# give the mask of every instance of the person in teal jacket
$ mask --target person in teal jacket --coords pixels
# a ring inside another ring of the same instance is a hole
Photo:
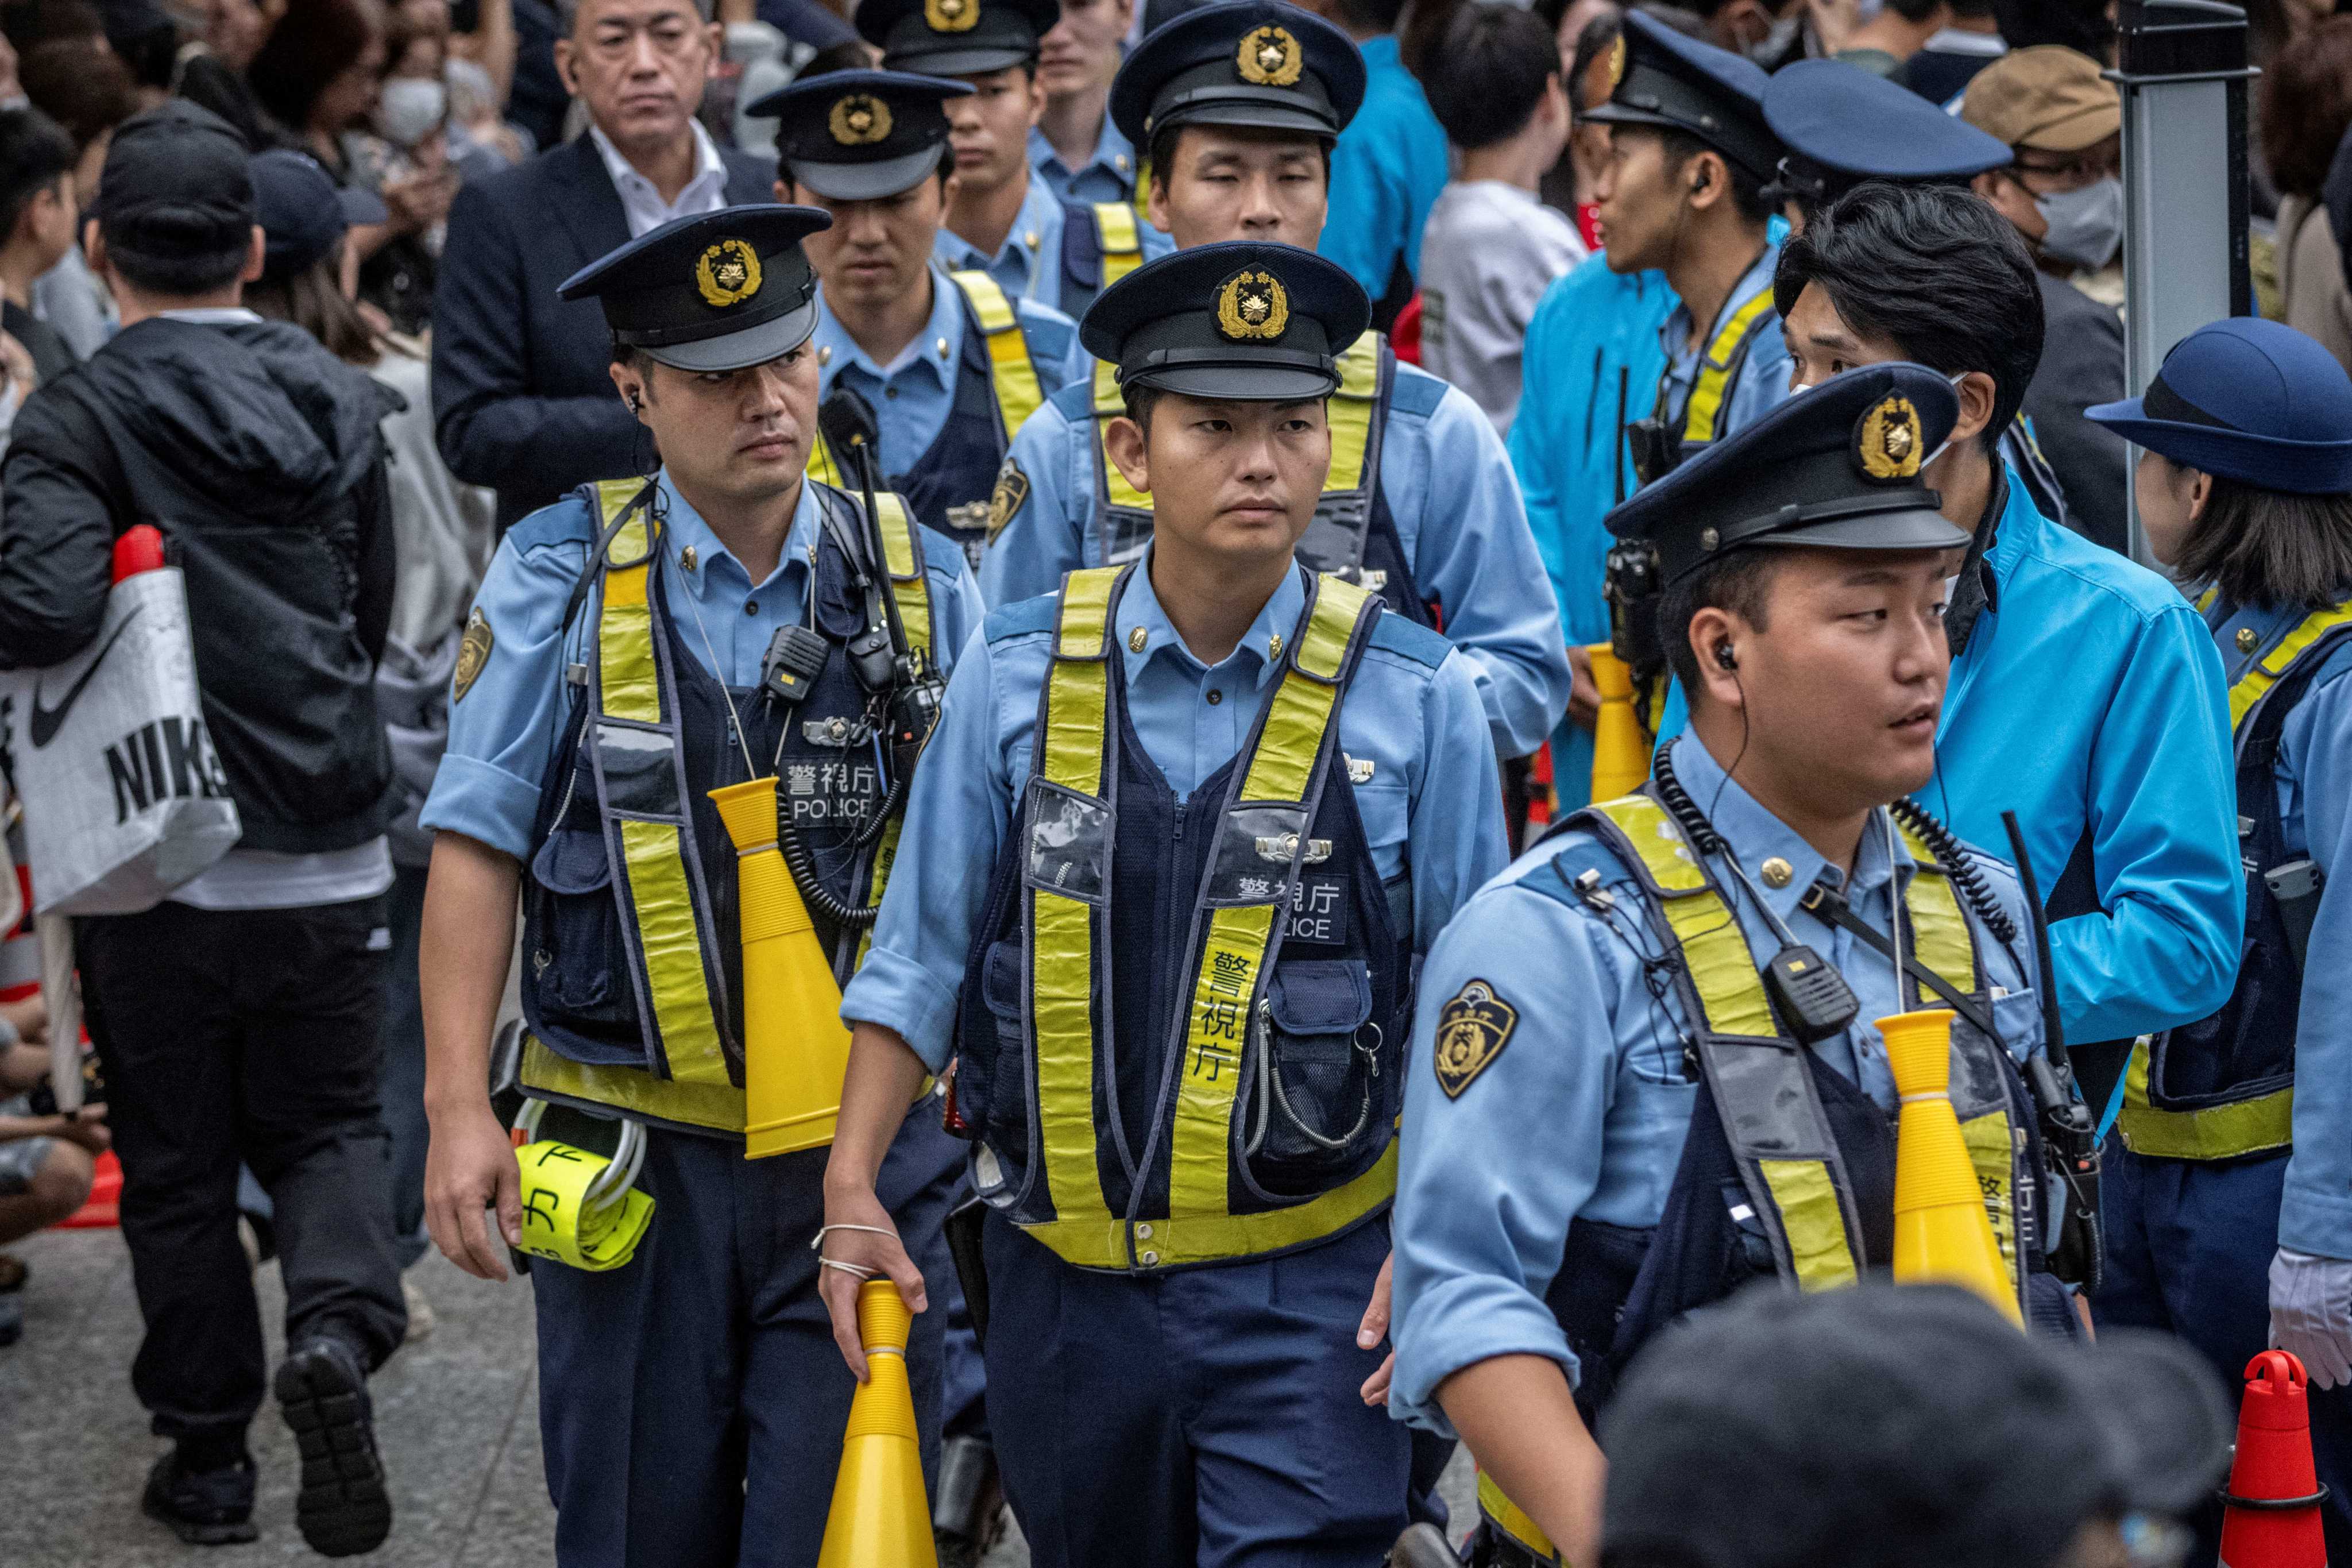
[[[1320,253],[1347,268],[1374,302],[1374,326],[1385,331],[1415,290],[1423,231],[1432,206],[1450,177],[1449,146],[1419,81],[1401,61],[1396,26],[1404,0],[1318,0],[1307,5],[1349,34],[1362,53],[1367,75],[1363,103],[1331,151],[1329,173],[1330,215],[1318,247]]]

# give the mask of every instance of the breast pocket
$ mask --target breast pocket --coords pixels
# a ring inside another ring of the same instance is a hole
[[[560,1031],[565,1054],[595,1065],[645,1066],[645,1054],[611,860],[602,831],[558,828],[530,860],[526,959],[541,1018]]]
[[[1372,999],[1368,964],[1360,959],[1292,960],[1277,963],[1265,1005],[1258,1109],[1265,1132],[1251,1163],[1252,1175],[1269,1194],[1303,1195],[1322,1190],[1327,1176],[1351,1165],[1373,1129],[1377,1077],[1382,1069],[1370,1021]]]

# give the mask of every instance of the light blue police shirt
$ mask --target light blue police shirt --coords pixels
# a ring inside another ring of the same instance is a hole
[[[1695,345],[1690,342],[1695,319],[1678,299],[1660,331],[1661,347],[1668,358],[1661,404],[1666,418],[1681,421],[1714,337],[1739,309],[1760,295],[1769,296],[1780,253],[1778,241],[1769,241],[1757,260],[1741,278],[1717,317]],[[1747,358],[1735,377],[1717,418],[1715,439],[1722,439],[1744,428],[1790,395],[1791,359],[1778,315],[1769,308],[1751,331]]]
[[[843,996],[843,1019],[877,1022],[901,1034],[935,1072],[946,1063],[960,989],[994,870],[1031,771],[1034,731],[1053,643],[1050,605],[1026,605],[996,611],[966,648],[910,795],[905,826],[867,960]],[[1350,781],[1373,858],[1384,881],[1410,871],[1413,950],[1423,952],[1475,889],[1507,861],[1496,766],[1467,664],[1431,635],[1404,622],[1403,650],[1367,645],[1339,711],[1339,744],[1355,764]],[[1112,608],[1132,723],[1144,749],[1181,801],[1242,748],[1282,666],[1268,657],[1272,637],[1292,645],[1306,601],[1304,571],[1288,574],[1230,655],[1206,667],[1181,642],[1151,587],[1148,550]]]
[[[1027,136],[1031,164],[1047,188],[1063,200],[1076,205],[1132,200],[1135,196],[1139,159],[1135,150],[1105,110],[1097,143],[1089,160],[1075,170],[1066,165],[1041,130],[1033,126]]]
[[[1364,100],[1331,150],[1328,216],[1317,249],[1349,271],[1375,303],[1389,296],[1399,267],[1409,276],[1418,273],[1422,236],[1432,206],[1450,177],[1450,152],[1445,133],[1433,116],[1420,82],[1400,62],[1398,39],[1391,34],[1367,39],[1360,46],[1367,75]]]
[[[566,665],[587,661],[598,601],[592,591],[567,632],[558,624],[601,529],[588,501],[569,496],[519,521],[501,542],[474,604],[492,634],[488,657],[470,686],[451,703],[448,744],[421,815],[424,828],[457,832],[522,860],[529,858],[543,779],[568,721],[573,690],[565,681]],[[822,530],[814,491],[803,484],[780,564],[757,585],[691,505],[671,486],[664,471],[661,501],[667,519],[658,569],[678,634],[703,668],[736,688],[751,688],[776,628],[805,622],[810,562]],[[982,617],[978,595],[959,547],[940,534],[919,528],[925,552],[938,657],[951,660]]]
[[[1507,457],[1490,423],[1468,395],[1411,364],[1398,363],[1377,478],[1420,594],[1441,602],[1445,637],[1468,656],[1498,752],[1514,758],[1534,752],[1566,710],[1571,679],[1554,605]],[[990,603],[999,606],[1055,590],[1066,571],[1103,563],[1103,543],[1097,527],[1096,433],[1090,385],[1074,385],[1033,415],[1013,444],[1011,458],[1026,479],[1028,495],[982,556],[980,582]]]
[[[1057,311],[1061,309],[1062,252],[1066,207],[1041,178],[1028,178],[1024,199],[1004,241],[993,256],[984,255],[976,246],[943,225],[936,235],[933,258],[946,270],[983,270],[992,278],[1010,298],[1032,300]]]
[[[1660,952],[1629,869],[1594,856],[1594,836],[1581,830],[1551,838],[1481,889],[1440,938],[1423,967],[1407,1061],[1399,1192],[1393,1215],[1395,1373],[1389,1408],[1397,1417],[1450,1434],[1434,1391],[1457,1370],[1504,1354],[1552,1358],[1574,1382],[1579,1364],[1544,1298],[1562,1262],[1570,1223],[1578,1218],[1636,1229],[1657,1225],[1672,1186],[1697,1094],[1683,1075],[1683,1006],[1671,990],[1654,997],[1636,947]],[[1702,744],[1686,737],[1672,752],[1677,777],[1715,826],[1778,921],[1842,971],[1861,1005],[1853,1025],[1811,1048],[1892,1115],[1899,1105],[1875,1019],[1916,1005],[1897,992],[1892,962],[1798,906],[1815,879],[1842,875],[1726,773]],[[2042,1047],[2041,1021],[2021,891],[2006,865],[1977,854],[1986,881],[2021,931],[2013,954],[1979,930],[1979,954],[2000,1037],[2021,1062]],[[1451,1098],[1435,1076],[1433,1037],[1444,1006],[1475,979],[1516,1010],[1517,1021],[1488,1065]],[[1887,814],[1873,812],[1846,888],[1855,916],[1883,933],[1891,930],[1895,882],[1907,886],[1915,863],[1898,835],[1889,851]],[[1566,854],[1574,865],[1598,864],[1617,904],[1613,919],[1533,889]],[[1784,938],[1718,863],[1715,867],[1759,967],[1782,947]],[[1784,888],[1768,886],[1759,868],[1776,855],[1795,871]]]
[[[2279,1225],[2281,1246],[2316,1256],[2352,1259],[2352,970],[2319,956],[2352,952],[2352,646],[2339,646],[2326,660],[2284,722],[2273,775],[2288,857],[2308,856],[2326,875],[2310,939],[2312,961],[2304,973],[2297,1030],[2292,1152],[2287,1164]],[[2228,682],[2234,684],[2306,617],[2303,605],[2236,607],[2218,603],[2206,613]],[[2242,627],[2256,634],[2252,651],[2239,650],[2235,638]]]
[[[821,366],[821,395],[828,395],[843,381],[864,396],[877,412],[884,471],[896,475],[910,474],[943,428],[950,412],[967,324],[966,302],[960,289],[936,263],[929,269],[933,291],[932,309],[923,329],[888,366],[878,365],[856,342],[830,310],[820,287],[818,321],[812,338]],[[1012,299],[1043,392],[1048,395],[1066,384],[1087,383],[1091,361],[1079,346],[1075,324],[1055,310],[1016,296]]]

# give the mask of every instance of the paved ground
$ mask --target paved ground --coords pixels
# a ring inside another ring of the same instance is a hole
[[[145,1471],[163,1445],[152,1436],[128,1385],[128,1368],[140,1327],[127,1257],[114,1231],[49,1232],[10,1248],[31,1267],[24,1341],[0,1353],[0,1563],[14,1568],[249,1568],[267,1563],[314,1563],[292,1523],[296,1466],[290,1436],[268,1405],[253,1429],[260,1472],[257,1544],[208,1551],[184,1548],[137,1509]],[[439,1320],[432,1336],[402,1351],[373,1383],[379,1436],[394,1489],[395,1528],[385,1547],[366,1560],[371,1568],[540,1568],[552,1563],[552,1514],[541,1478],[528,1282],[499,1287],[471,1279],[435,1257],[417,1274]],[[274,1265],[257,1274],[274,1365],[282,1296]],[[1467,1468],[1458,1463],[1446,1489],[1460,1519],[1467,1504]],[[991,1557],[991,1568],[1024,1568],[1027,1555],[1015,1539]]]

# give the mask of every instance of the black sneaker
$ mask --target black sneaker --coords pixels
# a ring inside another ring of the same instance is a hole
[[[321,1556],[339,1557],[372,1552],[388,1537],[392,1507],[373,1431],[372,1412],[362,1362],[349,1346],[323,1335],[292,1348],[275,1376],[275,1391],[284,1418],[296,1436],[302,1458],[301,1487],[297,1499],[297,1523],[306,1542]]]
[[[230,1467],[197,1473],[182,1468],[177,1448],[162,1455],[151,1469],[142,1500],[142,1511],[169,1527],[184,1543],[204,1547],[255,1542],[257,1533],[251,1518],[256,1485],[256,1468],[249,1455]]]

